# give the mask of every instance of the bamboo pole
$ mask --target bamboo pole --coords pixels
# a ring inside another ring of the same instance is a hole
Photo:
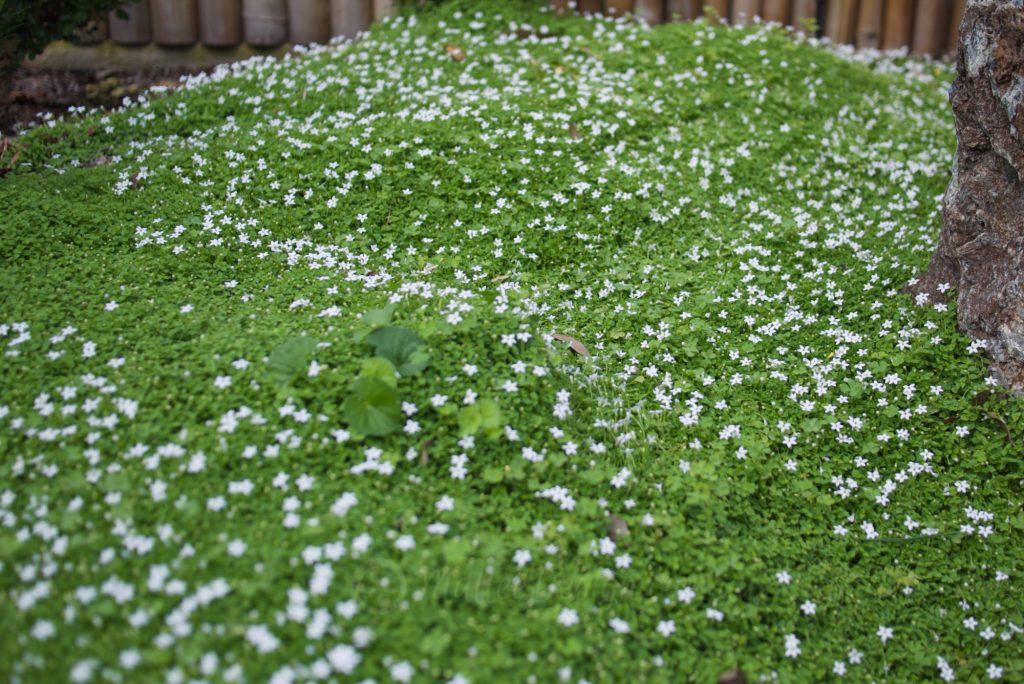
[[[881,44],[883,8],[883,0],[860,0],[860,8],[856,34],[856,45],[860,48],[879,48]]]
[[[817,5],[816,0],[793,0],[793,5],[792,24],[801,34],[807,34],[806,26],[811,21],[816,28],[817,24]]]
[[[393,0],[373,0],[373,17],[375,21],[381,19],[394,13],[395,8]]]
[[[661,23],[664,19],[663,6],[661,0],[635,0],[634,11],[637,16],[641,17],[650,24],[654,24]]]
[[[667,0],[665,12],[667,21],[689,21],[696,17],[699,3],[695,0]]]
[[[150,0],[150,7],[154,42],[160,45],[171,46],[189,45],[195,43],[199,38],[198,8],[196,0]]]
[[[825,27],[825,35],[835,43],[840,44],[853,43],[857,16],[857,5],[856,0],[833,0],[828,4]]]
[[[946,52],[950,54],[956,54],[959,42],[959,29],[965,10],[966,0],[955,0],[954,8],[949,29],[949,33],[946,46]]]
[[[732,0],[731,20],[733,24],[745,25],[753,22],[754,17],[760,15],[760,0]]]
[[[133,45],[149,43],[152,39],[152,35],[150,11],[148,0],[143,0],[137,3],[131,3],[122,7],[120,11],[124,12],[127,16],[123,19],[118,16],[118,11],[111,11],[108,15],[108,29],[111,40],[118,44]]]
[[[242,29],[241,4],[240,0],[199,0],[199,17],[200,41],[205,45],[215,47],[223,47],[237,45],[242,41]]]
[[[368,0],[331,0],[330,8],[331,28],[332,36],[354,37],[358,32],[366,30],[372,22],[372,10]]]
[[[729,6],[729,0],[702,0],[702,6],[701,11],[702,13],[709,8],[718,17],[727,19],[730,17]]]
[[[952,9],[951,0],[918,0],[915,17],[912,50],[916,54],[939,56],[946,44],[946,31]]]
[[[329,0],[288,0],[288,5],[290,40],[295,44],[326,44],[330,37],[330,7]]]
[[[764,21],[771,21],[783,24],[788,24],[790,20],[790,0],[764,0],[762,13]]]
[[[885,7],[885,16],[882,35],[882,48],[888,50],[897,49],[907,47],[911,44],[914,0],[886,0]]]
[[[288,41],[288,28],[286,0],[243,0],[243,23],[245,40],[248,44],[259,47],[268,47],[278,45]]]
[[[633,10],[633,0],[605,0],[604,7],[605,13],[613,17],[619,17]]]

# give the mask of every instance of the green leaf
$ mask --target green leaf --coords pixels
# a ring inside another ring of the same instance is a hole
[[[490,466],[485,468],[482,475],[485,482],[492,483],[496,483],[501,482],[504,478],[504,470],[498,466]]]
[[[450,566],[458,566],[464,564],[466,560],[472,551],[472,545],[470,541],[463,539],[457,540],[450,540],[443,545],[442,552],[446,564]]]
[[[342,405],[342,414],[344,419],[352,429],[369,436],[385,436],[394,432],[401,427],[402,416],[399,397],[395,389],[377,378],[364,377],[356,380],[351,387],[351,392]]]
[[[309,337],[302,336],[290,338],[282,343],[270,354],[268,367],[270,371],[277,381],[283,384],[289,383],[301,373],[307,370],[313,354],[317,347],[317,343]]]
[[[483,428],[497,428],[502,426],[501,413],[500,408],[495,401],[489,399],[485,399],[480,401],[476,404],[479,408]]]
[[[483,421],[479,404],[475,403],[464,407],[458,412],[458,419],[459,431],[461,436],[474,435],[478,432],[482,425]]]
[[[374,347],[376,355],[388,359],[403,376],[413,375],[420,372],[428,366],[429,356],[425,348],[425,341],[413,331],[407,328],[399,326],[384,326],[376,329],[367,336],[366,341]]]
[[[374,356],[363,361],[361,371],[359,375],[360,378],[374,378],[383,382],[394,389],[397,385],[396,370],[393,364],[388,359],[378,356]]]
[[[390,322],[395,309],[394,304],[390,303],[384,307],[377,309],[372,309],[366,312],[361,318],[362,322],[374,328],[385,326]]]

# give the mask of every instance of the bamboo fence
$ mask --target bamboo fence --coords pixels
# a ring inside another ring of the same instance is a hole
[[[853,44],[859,47],[885,49],[906,48],[917,54],[939,56],[954,51],[965,0],[574,0],[551,0],[555,12],[575,11],[619,16],[632,12],[652,23],[692,19],[709,12],[737,24],[761,20],[791,25],[804,32],[812,30],[836,43]],[[354,36],[375,20],[394,11],[393,0],[142,0],[125,8],[128,18],[121,18],[112,12],[83,42],[99,43],[109,38],[114,44],[178,47],[197,43],[216,48],[236,46],[242,43],[261,48],[287,44],[325,43],[334,36]]]

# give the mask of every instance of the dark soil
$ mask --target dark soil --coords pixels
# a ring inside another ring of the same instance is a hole
[[[197,71],[179,68],[163,68],[131,71],[121,70],[84,70],[21,68],[8,77],[0,76],[0,136],[13,136],[35,121],[39,115],[48,112],[58,116],[72,106],[84,106],[88,108],[109,108],[120,104],[125,97],[134,98],[151,86],[159,85],[174,87],[178,85],[180,76]]]

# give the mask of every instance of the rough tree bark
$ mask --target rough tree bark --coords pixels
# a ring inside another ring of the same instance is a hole
[[[963,332],[986,342],[996,376],[1012,389],[1024,393],[1024,0],[968,0],[961,28],[957,59],[957,74],[949,96],[955,118],[958,143],[951,181],[944,196],[939,244],[927,270],[910,288],[919,303],[944,301],[944,292],[950,287],[956,288],[958,324]]]

